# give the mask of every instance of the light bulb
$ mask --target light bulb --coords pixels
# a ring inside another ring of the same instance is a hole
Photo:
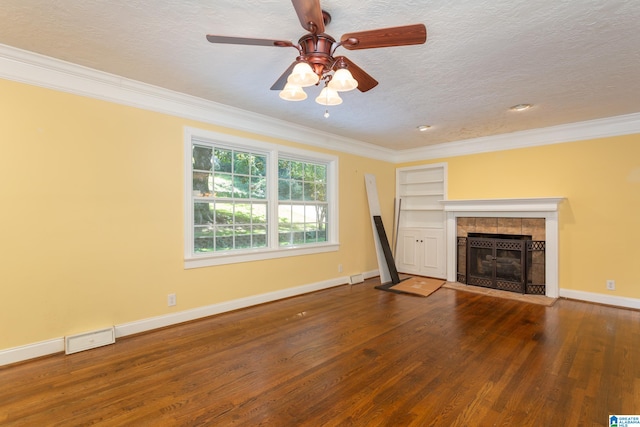
[[[337,91],[328,87],[324,87],[317,98],[315,99],[317,103],[328,106],[339,105],[344,101],[340,97]]]
[[[287,82],[297,86],[304,87],[315,85],[319,81],[319,77],[313,70],[309,64],[305,62],[298,62],[294,67],[291,73],[287,79]]]
[[[328,85],[331,88],[337,91],[349,91],[354,89],[358,87],[358,82],[354,79],[351,73],[345,68],[339,68],[334,74],[331,80]]]
[[[284,88],[279,94],[279,97],[285,100],[290,101],[301,101],[306,99],[307,95],[301,87],[294,85],[290,83],[287,83]]]

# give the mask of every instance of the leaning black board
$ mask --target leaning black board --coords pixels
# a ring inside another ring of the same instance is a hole
[[[391,284],[394,285],[400,283],[400,279],[398,274],[393,256],[386,234],[382,220],[380,215],[374,215],[373,217],[376,227],[378,235],[383,251],[384,255],[389,271],[391,278]]]

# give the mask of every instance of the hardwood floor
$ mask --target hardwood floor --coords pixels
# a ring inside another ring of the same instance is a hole
[[[391,293],[373,289],[376,279],[352,286],[347,285],[119,340],[117,344],[67,356],[61,354],[0,369],[0,426],[155,425],[383,426],[608,426],[608,414],[640,414],[640,312],[562,299],[550,307],[502,299],[442,288],[427,298]]]

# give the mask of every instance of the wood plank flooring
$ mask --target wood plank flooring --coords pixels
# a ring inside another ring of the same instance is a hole
[[[118,340],[117,344],[67,356],[61,354],[0,369],[0,426],[228,426],[607,426],[609,414],[640,414],[640,312],[562,299],[550,307],[442,288],[427,298],[375,290],[376,278],[354,286],[347,285]]]

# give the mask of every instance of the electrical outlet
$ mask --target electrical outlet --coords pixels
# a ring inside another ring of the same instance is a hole
[[[343,266],[342,264],[338,264],[338,272],[343,272]]]
[[[168,294],[167,299],[167,305],[170,306],[174,306],[177,304],[176,295],[175,293],[171,293],[173,294]]]
[[[615,290],[615,280],[607,280],[606,283],[606,288],[609,290]]]

